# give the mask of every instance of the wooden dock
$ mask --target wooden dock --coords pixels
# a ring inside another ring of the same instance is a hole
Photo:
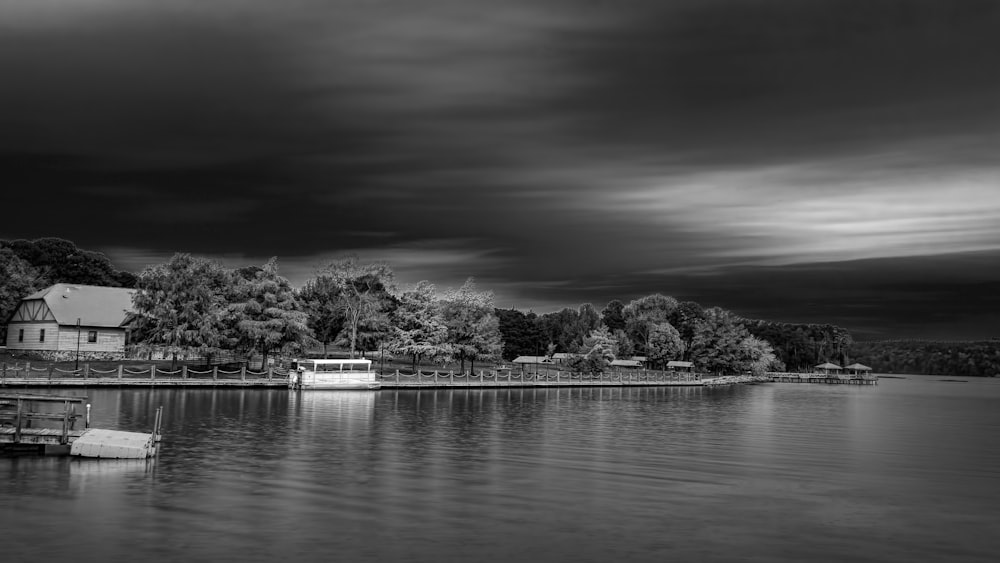
[[[805,374],[791,373],[769,373],[771,381],[779,383],[801,383],[824,384],[859,385],[878,385],[878,376],[873,374],[832,374],[810,373]]]
[[[0,453],[11,454],[72,455],[86,457],[117,458],[146,458],[155,454],[162,420],[162,405],[157,410],[152,434],[94,429],[90,428],[89,419],[90,404],[86,405],[86,414],[80,414],[76,408],[86,402],[87,397],[16,393],[0,393]]]
[[[67,454],[70,444],[84,432],[86,428],[76,429],[78,420],[82,415],[76,409],[86,401],[86,397],[16,393],[0,395],[0,450],[13,453],[61,453],[65,449]]]

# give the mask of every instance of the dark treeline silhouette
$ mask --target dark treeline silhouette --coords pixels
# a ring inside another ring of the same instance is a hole
[[[877,372],[885,373],[934,374],[964,376],[980,376],[993,377],[1000,376],[1000,339],[979,341],[928,341],[906,340],[866,341],[852,343],[850,350],[853,360],[874,367]]]
[[[844,367],[855,360],[850,357],[850,347],[853,340],[850,334],[846,329],[831,324],[806,324],[744,319],[743,323],[752,334],[771,343],[777,355],[789,369],[800,370],[807,369],[826,362],[832,362]]]

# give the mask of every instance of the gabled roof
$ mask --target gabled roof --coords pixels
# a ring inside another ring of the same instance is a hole
[[[624,359],[616,359],[611,362],[611,366],[630,367],[641,367],[642,363],[636,360]]]
[[[862,371],[871,371],[872,368],[859,363],[855,363],[847,366],[845,369],[848,369]]]
[[[553,359],[558,360],[566,359],[570,359],[577,356],[577,354],[571,353],[554,353],[552,356]]]
[[[836,370],[843,369],[841,366],[828,362],[815,366],[815,368],[820,369],[838,369]]]
[[[670,361],[666,364],[668,368],[677,367],[684,367],[686,368],[693,367],[693,362],[687,361]]]
[[[125,321],[128,314],[133,311],[132,296],[135,291],[131,289],[59,283],[35,293],[21,301],[41,299],[46,303],[58,324],[74,326],[79,318],[82,326],[110,327],[118,327]]]

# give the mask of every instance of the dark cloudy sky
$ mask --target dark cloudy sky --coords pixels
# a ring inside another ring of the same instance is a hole
[[[119,267],[138,271],[181,250],[241,265],[279,256],[283,274],[299,284],[330,259],[348,254],[391,263],[403,285],[426,278],[444,288],[475,275],[481,288],[495,291],[498,306],[544,311],[660,292],[766,319],[840,323],[861,338],[982,338],[1000,333],[1000,1],[763,0],[281,0],[0,0],[0,169],[3,180],[0,238],[62,237],[109,255]]]

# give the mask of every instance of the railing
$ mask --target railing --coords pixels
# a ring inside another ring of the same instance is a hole
[[[495,385],[530,384],[581,384],[617,384],[626,385],[630,384],[695,383],[701,380],[701,374],[682,372],[634,370],[587,373],[564,371],[550,371],[534,373],[509,370],[481,370],[477,372],[433,371],[418,370],[409,374],[397,369],[393,373],[380,373],[379,378],[383,383],[440,385],[463,384]]]
[[[126,380],[174,381],[183,380],[230,380],[251,381],[256,380],[277,381],[286,381],[288,373],[286,369],[270,367],[265,370],[255,371],[244,367],[234,370],[225,370],[217,366],[200,370],[185,365],[173,370],[166,370],[153,365],[146,367],[129,367],[121,364],[111,369],[97,369],[85,364],[79,368],[67,370],[51,365],[44,367],[33,367],[29,361],[24,364],[0,364],[0,383],[5,383],[8,379],[29,380],[107,380],[111,379]]]
[[[59,444],[67,444],[69,433],[73,428],[76,421],[81,415],[76,412],[76,405],[81,404],[85,401],[86,397],[72,397],[19,394],[0,394],[0,420],[9,427],[9,431],[12,435],[10,442],[16,444],[20,444],[22,434],[32,432],[31,426],[33,421],[46,421],[60,423],[61,425],[58,435]],[[40,410],[40,405],[59,405],[63,407],[62,412]]]

